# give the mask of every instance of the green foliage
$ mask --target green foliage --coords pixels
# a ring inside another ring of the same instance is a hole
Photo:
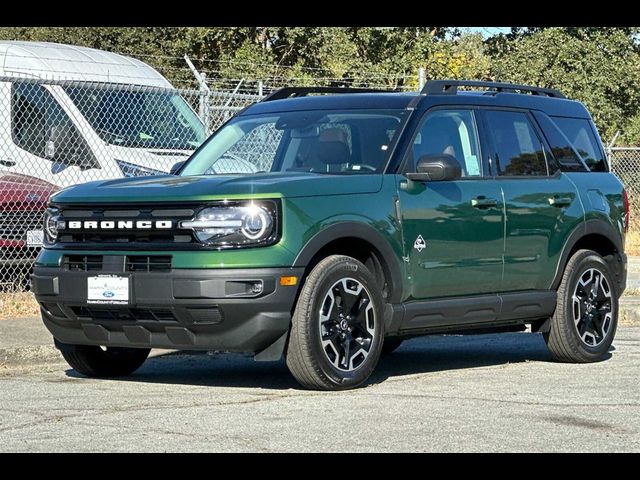
[[[616,141],[616,146],[640,146],[640,112],[629,119],[626,123],[624,127],[624,131],[617,142]]]
[[[558,88],[571,97],[583,101],[593,114],[604,139],[609,139],[617,129],[622,131],[621,142],[640,144],[640,49],[638,43],[639,27],[611,28],[585,27],[514,27],[509,34],[501,34],[485,40],[478,34],[462,34],[455,28],[431,27],[179,27],[102,27],[88,28],[0,27],[0,39],[40,40],[81,45],[118,52],[139,58],[155,67],[176,86],[193,88],[196,84],[182,57],[187,53],[201,71],[206,71],[213,87],[227,87],[243,77],[247,85],[260,80],[269,88],[285,85],[351,85],[417,89],[417,70],[424,67],[427,78],[495,79]]]
[[[568,96],[584,102],[593,115],[603,137],[610,138],[617,129],[625,130],[629,119],[638,113],[640,108],[640,56],[634,34],[627,29],[567,28],[546,28],[520,34],[510,41],[505,36],[492,40],[489,50],[493,57],[492,75],[501,80],[558,88]]]

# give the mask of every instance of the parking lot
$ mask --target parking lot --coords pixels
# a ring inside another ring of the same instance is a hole
[[[638,451],[640,447],[640,327],[621,325],[610,359],[593,365],[572,365],[552,363],[541,336],[521,333],[459,337],[434,337],[411,340],[381,362],[370,386],[358,390],[336,393],[300,391],[282,363],[265,364],[240,356],[167,354],[153,357],[130,379],[102,380],[80,378],[63,363],[35,366],[23,371],[0,370],[0,451],[318,451]]]

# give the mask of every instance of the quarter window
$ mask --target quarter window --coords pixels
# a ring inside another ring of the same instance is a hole
[[[559,169],[564,172],[586,172],[587,170],[579,155],[574,149],[571,143],[550,118],[546,114],[539,112],[534,112],[533,114],[542,130],[551,148],[552,155],[556,162],[552,169],[551,161],[549,166],[552,173]]]
[[[548,174],[542,145],[525,113],[505,111],[488,111],[486,115],[489,134],[492,140],[495,151],[495,165],[498,176],[543,176]]]
[[[585,119],[558,117],[553,117],[553,120],[568,139],[580,155],[591,171],[598,171],[600,172],[607,171],[607,166],[604,157],[589,120]]]

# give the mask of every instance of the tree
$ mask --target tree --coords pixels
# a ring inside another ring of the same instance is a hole
[[[640,53],[630,29],[564,28],[546,28],[523,34],[512,40],[505,37],[490,42],[489,49],[493,56],[491,71],[493,77],[505,81],[557,88],[571,98],[575,98],[584,102],[593,115],[603,137],[608,138],[618,129],[625,129],[628,119],[640,111]]]

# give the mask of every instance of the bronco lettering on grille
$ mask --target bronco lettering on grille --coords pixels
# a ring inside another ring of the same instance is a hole
[[[136,229],[140,230],[157,229],[173,229],[173,221],[169,220],[156,220],[158,221],[144,220],[135,221],[129,220],[105,220],[101,221],[67,221],[67,228],[71,230],[87,229],[113,230],[111,229],[126,230],[132,230]]]

